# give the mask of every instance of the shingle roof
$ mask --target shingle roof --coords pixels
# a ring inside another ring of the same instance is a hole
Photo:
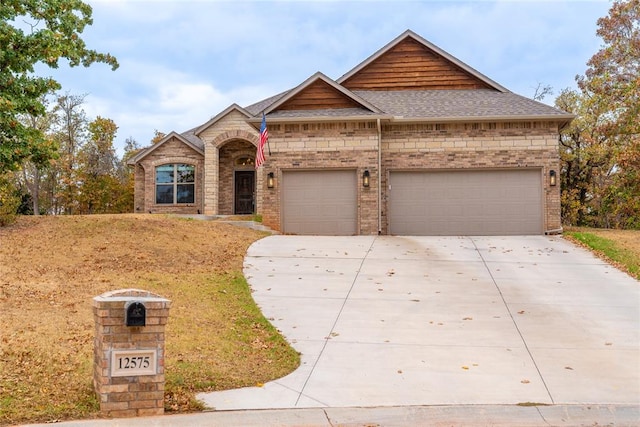
[[[264,110],[269,106],[273,104],[279,100],[284,96],[292,90],[288,90],[286,91],[270,97],[248,106],[244,107],[245,110],[255,116],[257,116]]]
[[[195,128],[183,133],[181,133],[181,136],[188,140],[190,142],[201,150],[204,151],[204,142],[198,137],[197,137],[194,132],[199,128]]]
[[[377,106],[383,111],[398,118],[426,119],[447,118],[469,119],[478,118],[530,118],[534,116],[553,118],[568,118],[573,117],[565,112],[547,105],[510,92],[501,92],[485,89],[475,90],[441,90],[419,91],[353,91],[359,96]]]

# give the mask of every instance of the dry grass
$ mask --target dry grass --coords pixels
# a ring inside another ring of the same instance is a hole
[[[242,275],[242,262],[248,246],[265,234],[216,222],[188,220],[150,215],[23,217],[15,224],[0,230],[0,424],[97,417],[98,404],[92,388],[93,319],[91,309],[91,298],[110,290],[134,287],[149,290],[172,300],[167,336],[165,409],[169,411],[188,411],[200,409],[193,399],[194,392],[225,389],[261,383],[287,374],[299,364],[299,356],[280,336],[263,317],[255,305]]]
[[[640,280],[640,230],[621,230],[599,229],[571,227],[566,231],[565,236],[577,243],[589,249],[602,258],[610,262],[639,280]]]

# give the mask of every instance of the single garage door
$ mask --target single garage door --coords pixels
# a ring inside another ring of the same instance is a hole
[[[357,234],[357,184],[356,170],[342,170],[340,171],[293,171],[283,172],[283,232],[294,234],[329,235],[352,235]]]
[[[542,182],[540,169],[515,170],[418,172],[390,172],[389,214],[390,233],[397,235],[513,235],[542,234]]]

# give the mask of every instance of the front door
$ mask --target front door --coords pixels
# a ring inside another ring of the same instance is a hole
[[[244,214],[254,214],[254,201],[255,179],[255,171],[235,171],[235,202],[234,213],[239,215]]]

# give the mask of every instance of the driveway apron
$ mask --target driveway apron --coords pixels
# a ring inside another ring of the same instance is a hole
[[[197,395],[208,406],[219,410],[242,409],[473,404],[640,404],[640,283],[560,237],[535,236],[517,237],[410,237],[376,236],[331,237],[277,235],[253,243],[245,259],[244,270],[255,300],[265,315],[301,354],[302,365],[290,375],[261,386]]]

